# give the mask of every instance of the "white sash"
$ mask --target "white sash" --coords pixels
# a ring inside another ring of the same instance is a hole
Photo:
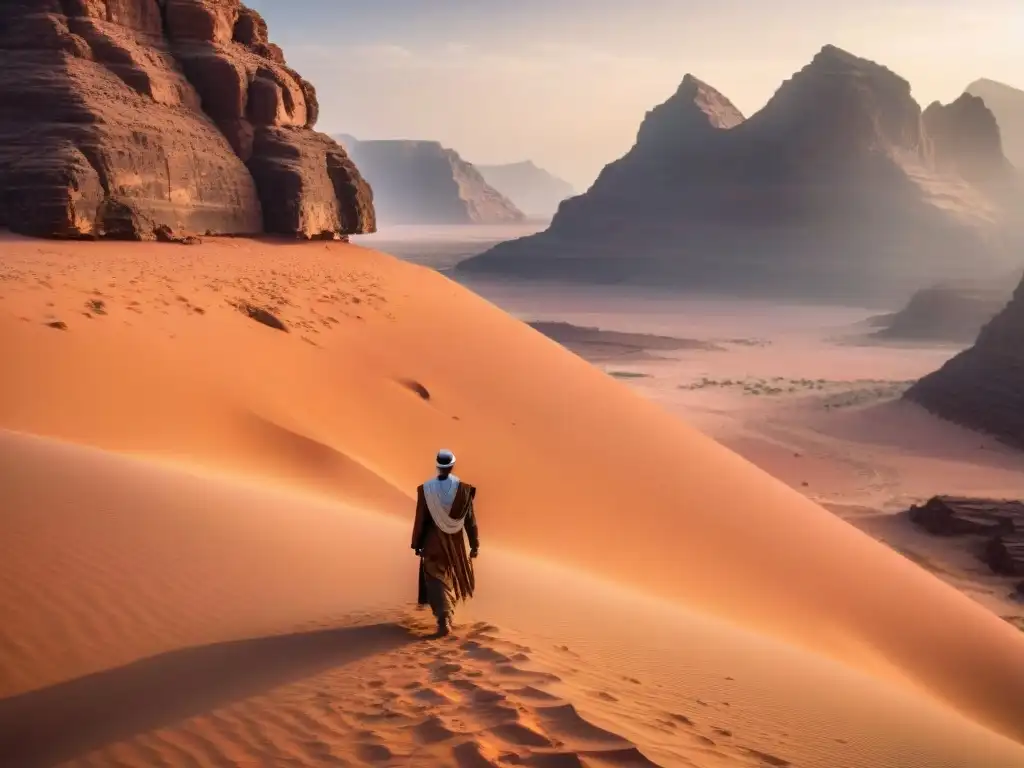
[[[423,487],[426,504],[429,512],[437,528],[446,534],[458,534],[463,530],[465,521],[464,517],[456,520],[450,517],[450,512],[460,485],[460,479],[452,474],[445,481],[435,478],[425,483]]]

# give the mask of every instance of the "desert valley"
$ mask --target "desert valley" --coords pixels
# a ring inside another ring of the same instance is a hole
[[[474,163],[442,141],[318,132],[327,83],[311,83],[294,69],[260,13],[231,0],[10,0],[0,12],[0,299],[0,767],[374,766],[1024,768],[1024,263],[1020,129],[1024,91],[966,72],[963,96],[922,107],[899,73],[827,44],[751,117],[694,74],[638,121],[635,144],[584,191],[531,161]],[[455,452],[457,474],[476,486],[480,543],[474,599],[458,606],[450,635],[415,597],[419,547],[409,544],[418,499],[441,447]]]

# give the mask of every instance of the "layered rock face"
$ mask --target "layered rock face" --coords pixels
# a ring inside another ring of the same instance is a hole
[[[980,79],[970,84],[965,92],[980,98],[994,115],[1000,128],[1006,156],[1017,168],[1024,169],[1024,91],[999,82],[986,79]]]
[[[993,434],[1024,449],[1024,282],[1022,282],[1005,308],[983,328],[973,346],[948,361],[942,368],[920,380],[905,393],[905,397],[943,418],[977,430]]]
[[[869,298],[893,300],[929,282],[973,277],[987,270],[1005,272],[1010,266],[1005,179],[994,192],[983,165],[992,160],[991,121],[977,120],[984,135],[975,138],[963,133],[985,106],[972,103],[934,112],[935,122],[953,126],[939,140],[933,139],[907,82],[886,68],[826,45],[807,66],[783,84],[763,109],[748,119],[712,87],[689,75],[669,100],[647,114],[631,152],[606,167],[589,192],[564,202],[547,232],[501,245],[459,265],[461,271],[617,283],[639,283],[753,294],[864,301]]]
[[[264,20],[235,0],[7,0],[0,12],[0,226],[38,236],[149,238],[159,231],[228,234],[274,233],[316,238],[374,230],[372,193],[340,145],[312,130],[318,113],[314,88],[286,66],[280,49],[269,43]]]
[[[461,158],[457,152],[432,141],[392,140],[360,141],[350,136],[338,136],[373,188],[376,208],[381,224],[425,225],[430,224],[491,224],[512,223],[524,220],[525,216],[513,203],[487,183],[475,167]]]
[[[539,167],[531,161],[500,165],[475,165],[487,183],[497,190],[528,216],[539,217],[550,217],[554,215],[562,201],[576,194],[571,184]]]

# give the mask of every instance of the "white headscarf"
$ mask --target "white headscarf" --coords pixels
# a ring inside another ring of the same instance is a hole
[[[432,518],[438,529],[447,534],[458,534],[464,529],[465,518],[454,519],[449,516],[460,485],[460,479],[450,473],[445,479],[435,478],[425,483],[423,487],[426,504]]]

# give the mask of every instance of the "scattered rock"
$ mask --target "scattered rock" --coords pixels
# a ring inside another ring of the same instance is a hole
[[[194,235],[183,235],[174,233],[168,225],[157,225],[154,230],[155,237],[158,242],[173,243],[184,245],[197,245],[202,243],[202,239]]]
[[[240,302],[235,305],[237,309],[250,318],[262,324],[279,331],[288,332],[287,326],[278,318],[267,309],[247,302]]]
[[[994,535],[1014,531],[1018,525],[1024,530],[1024,503],[1017,501],[944,496],[937,496],[930,499],[923,505],[910,506],[908,513],[910,521],[932,534],[940,536],[981,535]]]
[[[1024,576],[1024,528],[1010,532],[1005,532],[993,537],[986,545],[982,558],[994,573],[1011,576]]]
[[[62,321],[52,321],[45,324],[49,327],[60,330],[67,330],[68,328],[67,324]]]
[[[97,315],[103,315],[107,314],[104,300],[94,299],[86,302],[86,306],[89,311],[90,312]]]
[[[1024,502],[1013,500],[976,499],[957,497],[934,497],[922,506],[912,506],[909,511],[910,520],[934,535],[947,536],[979,535],[988,537],[981,552],[981,558],[995,574],[1014,576],[1024,575]]]

